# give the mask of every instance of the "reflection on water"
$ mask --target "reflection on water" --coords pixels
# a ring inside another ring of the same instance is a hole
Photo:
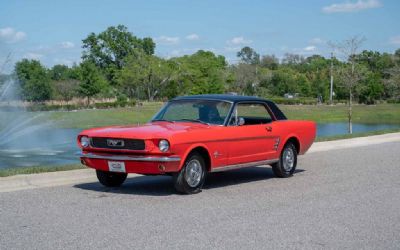
[[[48,128],[45,130],[34,131],[33,133],[25,134],[17,139],[12,141],[12,144],[8,143],[9,144],[0,145],[0,168],[13,167],[27,167],[34,166],[57,165],[79,163],[78,159],[74,154],[78,149],[76,142],[76,137],[80,130],[74,129],[66,129]]]
[[[348,123],[328,123],[324,124],[318,124],[317,131],[317,137],[331,136],[347,134],[348,132]],[[353,133],[360,133],[374,131],[378,131],[382,130],[400,128],[400,124],[371,124],[353,123]]]

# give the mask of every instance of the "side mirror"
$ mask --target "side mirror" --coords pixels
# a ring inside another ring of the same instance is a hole
[[[239,117],[237,121],[237,126],[241,126],[245,124],[245,119],[243,117]]]

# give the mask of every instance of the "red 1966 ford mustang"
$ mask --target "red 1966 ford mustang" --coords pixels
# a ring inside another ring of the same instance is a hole
[[[305,153],[314,141],[316,134],[316,126],[314,122],[308,121],[294,121],[288,120],[278,107],[270,101],[255,97],[228,95],[199,95],[193,96],[178,97],[168,102],[153,118],[149,123],[141,126],[117,126],[89,129],[81,132],[78,136],[78,144],[82,150],[79,154],[83,164],[96,170],[98,179],[104,186],[120,186],[125,180],[128,173],[134,173],[150,175],[173,175],[175,190],[184,193],[196,193],[201,190],[207,173],[268,164],[272,166],[274,174],[279,177],[289,177],[294,173],[297,162],[297,155]]]

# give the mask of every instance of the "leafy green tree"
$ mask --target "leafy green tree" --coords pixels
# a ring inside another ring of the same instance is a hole
[[[55,81],[61,80],[65,80],[69,78],[70,77],[69,74],[70,74],[68,66],[64,65],[57,64],[59,65],[54,65],[49,72],[50,74],[50,78],[53,80],[57,80]]]
[[[160,90],[166,87],[173,78],[174,76],[175,65],[171,62],[152,55],[149,55],[138,49],[135,53],[126,60],[126,64],[124,68],[118,72],[116,79],[121,89],[131,98],[135,97],[140,97],[140,92],[145,93],[145,96],[150,102],[160,94]]]
[[[81,63],[80,78],[81,81],[78,87],[78,92],[83,96],[87,98],[87,105],[91,104],[90,103],[90,98],[91,98],[101,92],[102,88],[106,87],[106,83],[104,78],[100,71],[93,62],[89,61],[85,61]]]
[[[394,61],[391,55],[387,53],[382,53],[382,54],[376,51],[370,51],[364,50],[359,54],[355,56],[355,58],[356,62],[368,67],[369,70],[375,73],[379,73],[381,77],[386,78],[388,77],[387,72],[386,74],[387,69],[393,67],[395,62]]]
[[[84,49],[82,57],[83,60],[90,61],[103,70],[108,80],[109,80],[113,83],[113,79],[117,71],[123,68],[126,58],[134,53],[135,49],[141,49],[148,55],[154,54],[155,44],[151,38],[146,38],[142,39],[138,38],[128,31],[127,27],[121,25],[108,27],[105,31],[98,34],[92,33],[88,35],[88,37],[83,40],[83,47]]]
[[[40,62],[36,60],[23,59],[23,60],[16,63],[15,68],[15,73],[20,85],[22,92],[22,96],[24,100],[31,101],[45,101],[50,99],[52,95],[52,90],[49,77],[46,68],[42,66]]]
[[[238,52],[237,53],[237,57],[239,57],[242,62],[242,63],[251,64],[259,64],[260,62],[260,56],[253,48],[246,46],[245,46]]]
[[[389,78],[384,80],[384,87],[386,94],[389,98],[394,99],[398,101],[400,100],[400,64],[388,70],[388,74],[391,76]]]
[[[199,94],[222,93],[224,90],[226,64],[225,57],[221,56],[216,56],[213,52],[200,50],[191,55],[187,55],[173,60],[178,66],[177,82],[181,90],[181,94]]]

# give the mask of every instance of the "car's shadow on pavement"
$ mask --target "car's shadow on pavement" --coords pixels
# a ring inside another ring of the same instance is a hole
[[[105,187],[98,182],[78,184],[73,187],[87,190],[110,193],[130,194],[152,196],[165,196],[177,194],[173,186],[173,181],[171,176],[136,176],[130,178],[128,177],[124,184],[120,187],[113,188]],[[210,173],[206,178],[203,188],[204,190],[226,187],[224,186],[239,185],[245,183],[271,179],[271,178],[275,178],[271,168],[261,167],[252,167],[236,170],[226,171],[224,172]],[[297,173],[302,172],[306,170],[298,169],[294,172]]]

